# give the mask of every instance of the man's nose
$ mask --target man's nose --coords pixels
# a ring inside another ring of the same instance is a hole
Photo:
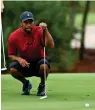
[[[27,23],[27,27],[31,27],[31,23]]]
[[[32,24],[29,22],[26,24],[29,26]]]

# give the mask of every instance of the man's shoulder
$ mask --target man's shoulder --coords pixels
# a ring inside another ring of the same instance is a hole
[[[10,34],[10,36],[16,36],[20,33],[21,33],[22,30],[23,29],[19,28],[17,29]]]
[[[32,29],[33,28],[34,29],[38,29],[39,27],[40,26],[33,25]]]
[[[42,32],[42,29],[38,26],[33,26],[33,31],[36,32]]]
[[[14,41],[12,40],[16,40],[18,37],[19,33],[21,33],[21,28],[19,28],[17,29],[10,34],[8,39]]]

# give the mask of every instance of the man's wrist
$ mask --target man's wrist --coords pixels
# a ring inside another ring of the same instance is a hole
[[[18,61],[22,58],[17,56],[16,59],[16,61],[20,62]]]
[[[45,30],[46,33],[48,30],[47,26],[44,30]]]

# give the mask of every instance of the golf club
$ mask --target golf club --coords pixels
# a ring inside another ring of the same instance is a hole
[[[1,68],[1,72],[3,72],[7,70],[6,66],[5,55],[5,50],[4,45],[3,34],[2,23],[1,25],[1,40],[2,44],[0,45],[2,45],[3,57],[4,66],[5,67]]]

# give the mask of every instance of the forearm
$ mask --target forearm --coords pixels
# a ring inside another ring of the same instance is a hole
[[[24,67],[28,67],[29,69],[29,64],[31,63],[29,63],[24,59],[15,55],[9,55],[9,58],[13,61],[18,61],[21,66]]]
[[[9,56],[10,60],[14,61],[18,61],[20,57],[19,57],[15,55],[9,55],[8,58]]]
[[[45,34],[45,45],[51,48],[54,48],[54,41],[52,37],[47,28],[46,27]]]

